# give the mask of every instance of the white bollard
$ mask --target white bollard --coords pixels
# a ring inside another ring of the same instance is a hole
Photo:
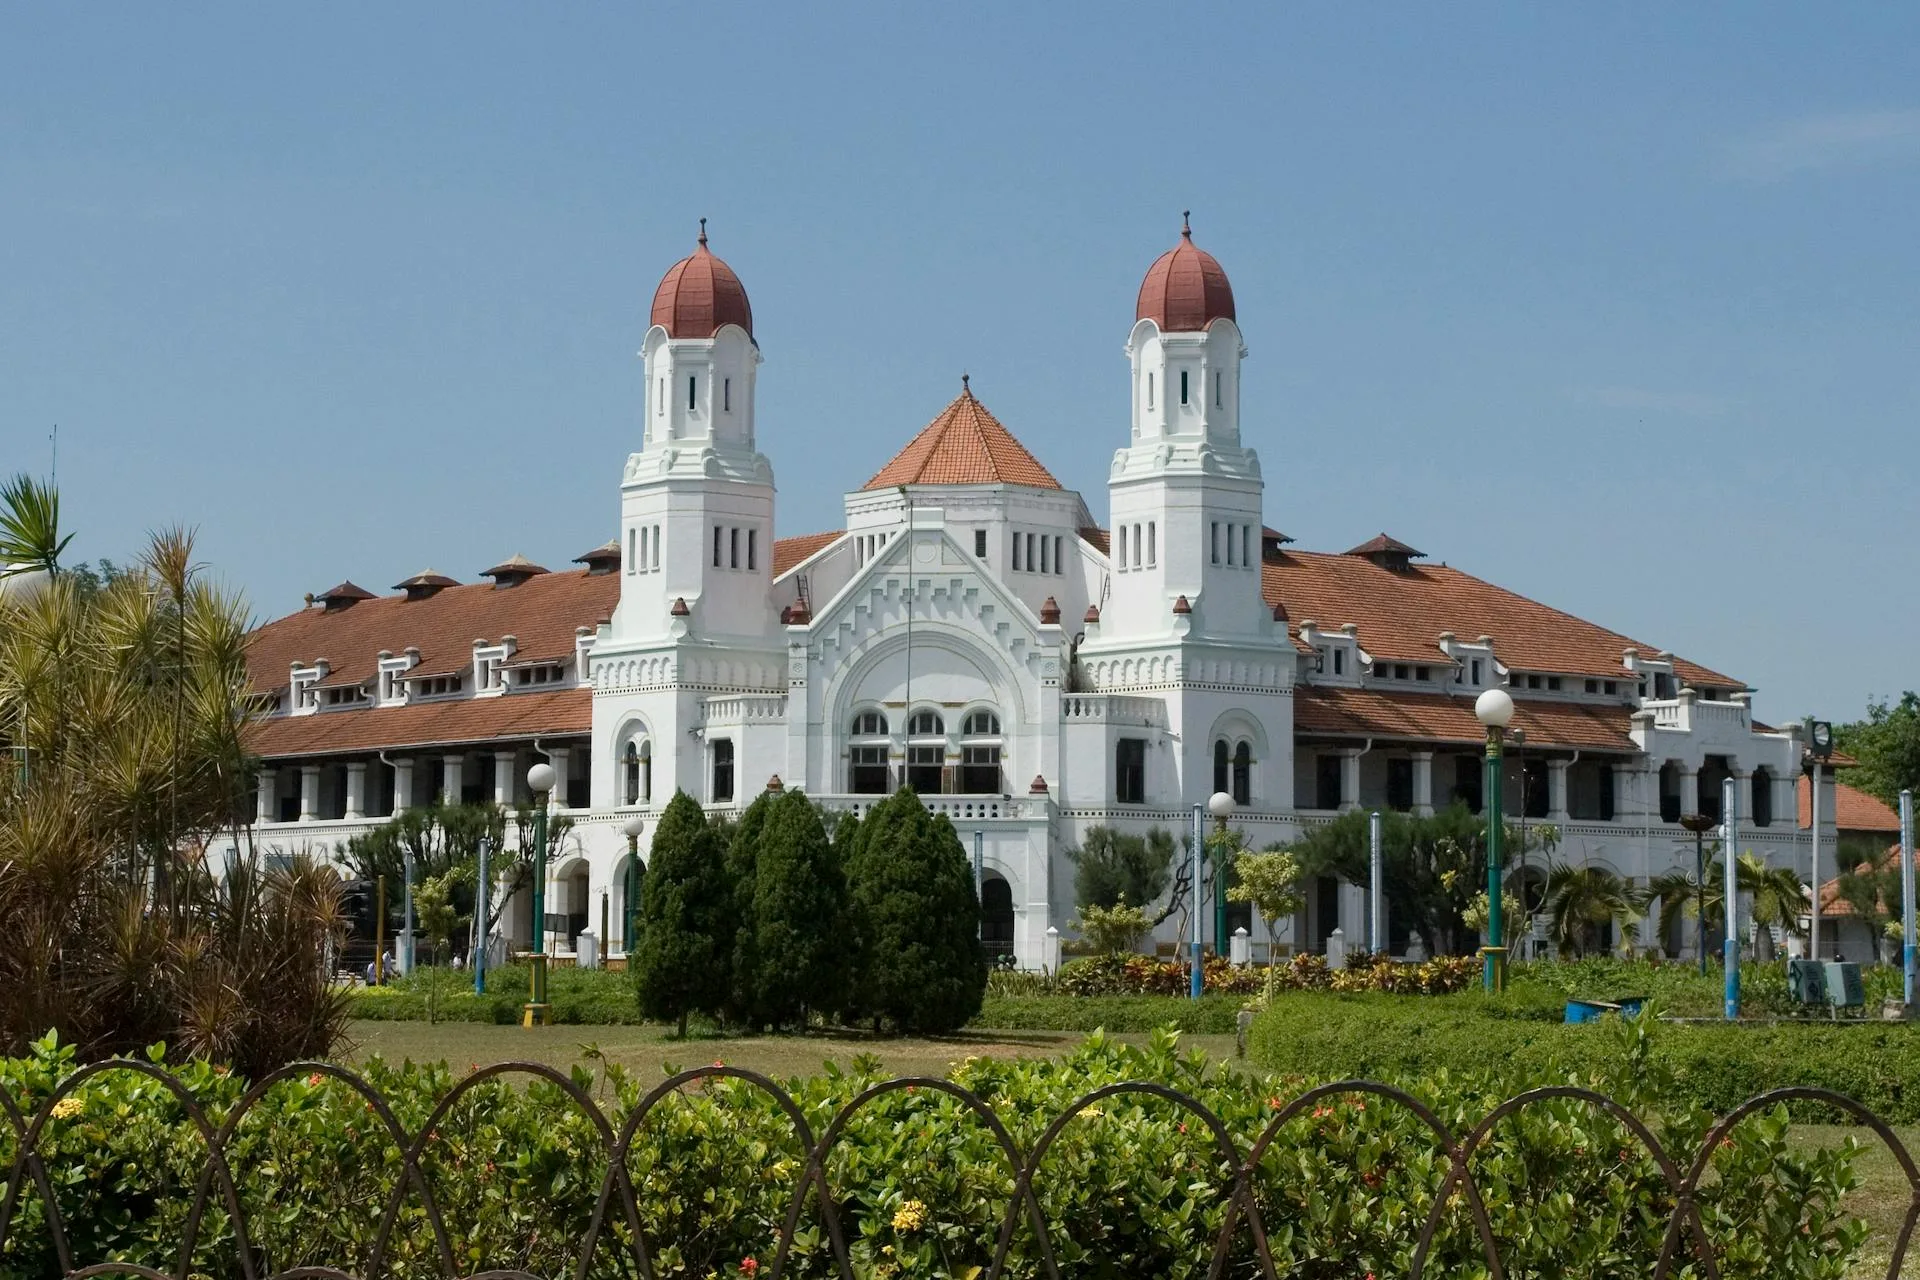
[[[1422,962],[1428,958],[1424,941],[1418,932],[1414,931],[1409,934],[1406,956],[1407,961],[1415,963]]]
[[[1244,927],[1236,928],[1230,942],[1230,963],[1237,968],[1246,968],[1250,963],[1250,936]]]
[[[595,969],[599,967],[599,953],[598,940],[593,930],[584,930],[577,937],[575,946],[577,966],[582,969]]]
[[[1330,969],[1338,970],[1346,968],[1347,948],[1344,932],[1337,927],[1329,934],[1326,945],[1326,961]]]
[[[1061,943],[1060,933],[1057,927],[1049,926],[1045,938],[1042,966],[1048,973],[1057,973],[1060,967]]]

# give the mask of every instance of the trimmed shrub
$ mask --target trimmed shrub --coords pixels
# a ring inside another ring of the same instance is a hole
[[[1246,1001],[1240,996],[1209,993],[1197,1001],[1185,996],[988,996],[973,1026],[997,1030],[1057,1031],[1090,1033],[1096,1031],[1139,1033],[1170,1027],[1187,1034],[1228,1035],[1236,1033],[1238,1015]]]
[[[474,994],[471,973],[424,968],[387,986],[350,988],[346,997],[350,1017],[373,1021],[429,1021],[430,1012],[438,1021],[519,1025],[529,992],[529,968],[524,965],[508,965],[487,970],[485,995]],[[548,969],[549,1019],[556,1024],[637,1025],[644,1021],[636,1002],[631,975],[613,971],[564,967]],[[436,998],[428,989],[436,974],[441,985]]]
[[[969,860],[948,818],[930,814],[912,790],[904,788],[871,809],[852,836],[846,868],[851,929],[857,948],[850,1013],[906,1033],[941,1033],[958,1029],[978,1014],[986,985],[986,967],[978,939],[980,911]]]
[[[683,1036],[690,1013],[719,1014],[732,993],[729,973],[733,950],[732,902],[728,889],[722,842],[696,801],[679,791],[664,810],[652,844],[652,854],[642,891],[643,929],[633,956],[640,1010],[650,1019],[675,1022]]]
[[[751,991],[752,1025],[804,1026],[809,1011],[833,1014],[844,1004],[848,980],[845,919],[847,912],[845,881],[817,810],[804,794],[788,791],[771,804],[761,828],[750,909],[740,920],[741,942],[736,951],[736,989]]]
[[[760,969],[756,917],[757,868],[763,832],[776,796],[764,791],[751,802],[729,834],[726,861],[728,885],[733,901],[730,971],[731,992],[726,1011],[729,1021],[757,1028],[770,1020],[763,1009],[756,980]]]

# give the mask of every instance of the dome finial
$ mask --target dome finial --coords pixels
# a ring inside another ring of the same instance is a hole
[[[697,243],[703,247],[707,245],[708,241],[706,230],[707,218],[703,216],[699,220],[700,230],[697,239]]]
[[[970,395],[970,376],[968,372],[963,371],[962,375],[963,395]]]
[[[1183,210],[1183,225],[1181,234],[1184,239],[1191,240],[1190,217],[1190,210]]]

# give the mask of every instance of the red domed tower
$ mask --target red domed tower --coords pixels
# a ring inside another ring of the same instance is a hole
[[[1163,332],[1204,330],[1217,319],[1236,320],[1234,297],[1227,275],[1214,257],[1193,244],[1188,212],[1184,213],[1180,242],[1153,262],[1139,289],[1135,320],[1152,320]]]
[[[666,273],[655,292],[651,310],[651,324],[663,327],[673,339],[704,339],[714,337],[724,325],[736,325],[752,337],[752,309],[742,282],[729,265],[709,251],[705,217],[701,219],[695,253],[674,264]]]

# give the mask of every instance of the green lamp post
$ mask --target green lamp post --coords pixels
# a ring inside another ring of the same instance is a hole
[[[533,765],[526,777],[533,797],[533,834],[532,907],[533,951],[530,957],[530,999],[523,1011],[523,1026],[529,1028],[548,1024],[550,1011],[547,999],[547,967],[545,915],[545,893],[548,820],[547,809],[548,798],[556,779],[556,771],[544,762]]]
[[[1504,944],[1503,915],[1503,895],[1504,829],[1502,745],[1507,725],[1511,722],[1515,709],[1511,696],[1503,689],[1491,688],[1480,694],[1475,704],[1475,715],[1486,728],[1487,741],[1485,761],[1485,811],[1487,815],[1488,919],[1483,978],[1486,991],[1493,993],[1504,991],[1507,948]]]
[[[639,915],[640,863],[638,852],[638,841],[645,828],[645,818],[636,812],[622,824],[622,831],[627,840],[629,857],[624,890],[625,905],[623,924],[623,946],[629,970],[633,967]]]

